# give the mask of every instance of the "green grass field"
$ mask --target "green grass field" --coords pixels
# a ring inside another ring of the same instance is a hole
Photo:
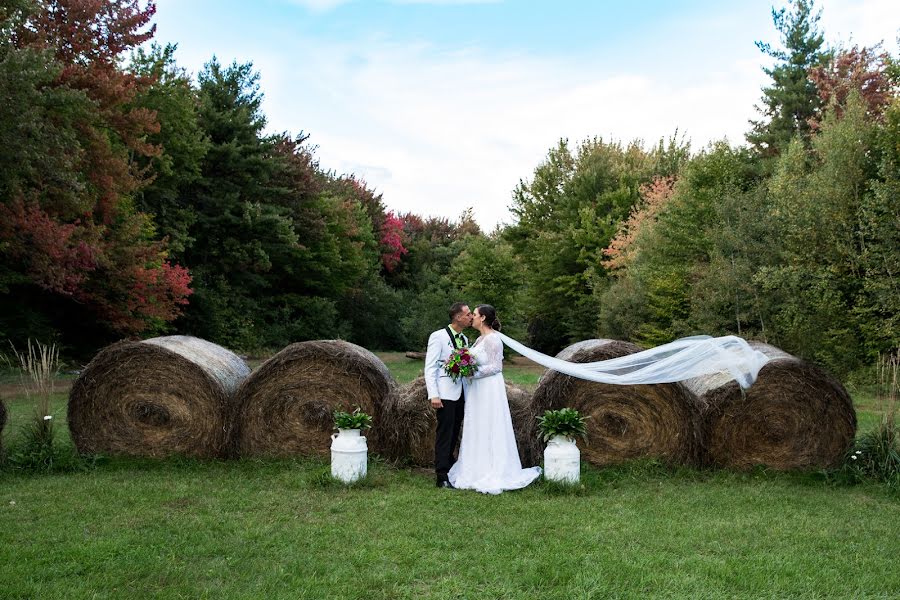
[[[87,470],[67,474],[33,475],[0,470],[0,598],[633,598],[656,597],[723,598],[900,598],[900,500],[880,485],[837,486],[819,474],[737,473],[669,469],[648,461],[604,470],[584,468],[583,488],[567,494],[541,483],[496,497],[435,488],[429,471],[392,468],[373,459],[368,480],[352,489],[335,485],[327,479],[328,463],[309,460],[224,461],[105,459]],[[7,381],[2,387],[12,417],[3,442],[14,444],[18,429],[32,410]],[[421,365],[398,355],[381,354],[400,382],[413,379]],[[541,370],[519,362],[506,370],[507,379],[533,387]],[[870,427],[880,418],[871,397],[857,397],[861,428]],[[69,444],[64,422],[65,392],[53,398],[61,444]]]

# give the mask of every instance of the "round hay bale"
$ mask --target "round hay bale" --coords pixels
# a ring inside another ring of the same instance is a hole
[[[393,397],[388,410],[388,416],[386,425],[385,456],[394,461],[403,462],[408,461],[415,466],[434,467],[434,449],[436,426],[436,414],[430,405],[424,377],[420,377],[401,387],[400,392]],[[531,405],[531,394],[522,387],[506,382],[506,391],[519,455],[523,466],[535,465],[535,455],[538,444],[534,428],[535,415]]]
[[[79,452],[151,457],[178,455],[201,457],[220,457],[225,449],[229,400],[239,384],[251,371],[237,355],[222,347],[202,339],[186,336],[167,336],[137,342],[122,341],[101,350],[73,383],[68,402],[68,423],[72,438]]]
[[[599,467],[642,457],[650,457],[676,464],[697,464],[700,454],[701,428],[696,397],[683,385],[679,383],[643,385],[611,385],[579,379],[549,369],[542,377],[533,396],[533,409],[538,417],[548,409],[575,408],[586,418],[587,441],[580,444],[582,459]],[[637,345],[616,340],[594,339],[573,344],[559,353],[558,358],[578,363],[596,362],[632,354],[641,350]]]
[[[336,409],[351,412],[357,407],[374,418],[372,428],[367,431],[369,450],[377,453],[381,452],[384,426],[383,407],[396,392],[396,385],[388,369],[378,357],[362,347],[340,340],[319,340],[291,344],[264,363],[244,381],[235,398],[232,435],[229,445],[232,454],[242,456],[330,456],[331,434],[335,432],[333,425],[333,414]]]
[[[685,383],[700,397],[703,407],[703,426],[705,445],[705,461],[711,465],[742,470],[762,465],[779,470],[788,470],[837,466],[855,438],[857,421],[851,398],[841,383],[815,365],[767,344],[751,341],[750,346],[764,353],[771,359],[760,371],[756,382],[746,392],[724,375],[692,379]]]

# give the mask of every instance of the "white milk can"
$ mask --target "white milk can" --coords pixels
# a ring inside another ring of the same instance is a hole
[[[366,438],[362,436],[359,429],[339,429],[339,433],[332,435],[331,454],[331,473],[333,477],[347,483],[351,483],[367,475],[367,443]]]
[[[574,441],[566,436],[557,435],[550,438],[544,453],[544,475],[546,479],[566,483],[578,483],[580,479],[580,453]]]

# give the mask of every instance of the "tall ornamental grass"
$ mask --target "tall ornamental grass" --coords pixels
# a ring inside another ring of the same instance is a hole
[[[854,481],[870,478],[886,483],[892,490],[900,492],[900,433],[897,426],[897,418],[898,390],[900,390],[900,349],[892,354],[880,356],[877,366],[876,390],[875,394],[878,411],[882,414],[881,420],[876,427],[860,436],[846,458],[845,469]]]
[[[47,345],[28,339],[26,351],[19,352],[13,345],[12,349],[17,365],[20,387],[25,398],[34,408],[32,418],[22,425],[21,434],[15,445],[11,447],[7,460],[10,466],[15,469],[42,472],[64,469],[72,465],[75,458],[70,449],[64,449],[55,444],[54,418],[51,405],[51,398],[55,391],[55,382],[59,369],[59,348],[54,344]]]

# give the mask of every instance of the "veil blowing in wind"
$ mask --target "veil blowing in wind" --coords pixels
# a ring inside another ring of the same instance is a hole
[[[574,363],[540,353],[503,334],[498,332],[501,340],[511,349],[545,367],[578,378],[607,384],[624,385],[670,383],[718,373],[727,373],[744,389],[749,388],[756,379],[759,371],[769,360],[766,355],[750,347],[745,339],[735,336],[697,336],[682,338],[666,344],[622,357],[591,363]]]

